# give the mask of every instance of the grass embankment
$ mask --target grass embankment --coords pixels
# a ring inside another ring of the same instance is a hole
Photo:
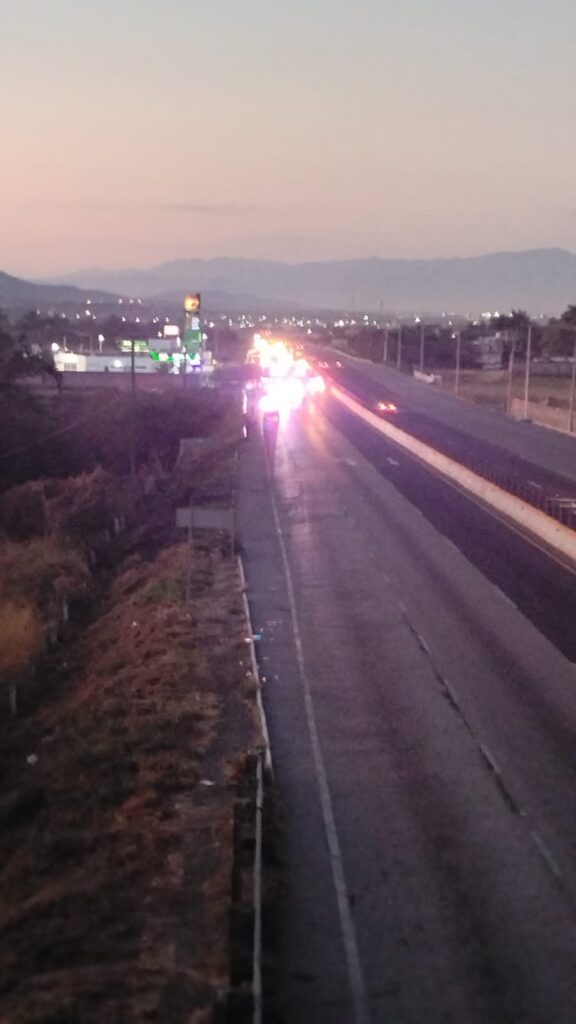
[[[44,500],[43,535],[1,544],[0,561],[28,570],[12,572],[2,600],[5,615],[33,614],[38,629],[30,635],[45,638],[54,602],[70,601],[71,622],[59,620],[60,641],[40,655],[13,632],[8,645],[20,650],[23,671],[26,652],[36,657],[35,670],[21,676],[21,714],[14,716],[0,693],[0,806],[1,848],[0,1019],[12,1022],[210,1021],[217,990],[229,981],[229,912],[231,893],[235,783],[243,768],[246,752],[260,743],[237,568],[217,535],[197,534],[191,549],[174,530],[174,508],[192,486],[228,477],[233,448],[225,426],[222,448],[199,455],[194,465],[164,476],[163,493],[135,499],[119,536],[104,523],[102,492],[118,513],[124,485],[96,480],[101,501],[88,501],[89,477],[77,482],[85,499],[73,502],[74,481],[55,486],[56,495]],[[87,551],[85,536],[92,536],[98,555],[93,567],[93,543]]]
[[[499,411],[506,412],[509,395],[509,378],[507,370],[463,370],[460,375],[459,394],[470,401],[489,406]],[[539,376],[533,370],[530,377],[530,401],[545,406],[566,410],[566,418],[569,405],[570,379],[565,377]],[[523,373],[516,372],[513,378],[510,398],[524,401],[525,378]],[[442,387],[447,390],[454,390],[455,372],[443,369],[438,372],[442,379]]]

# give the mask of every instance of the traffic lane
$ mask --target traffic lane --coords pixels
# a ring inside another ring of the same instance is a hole
[[[338,361],[344,368],[351,368],[366,378],[382,384],[398,396],[399,404],[472,435],[522,458],[528,453],[531,462],[562,477],[576,481],[576,437],[544,428],[530,422],[515,421],[502,414],[416,380],[390,366],[376,364],[340,353],[329,353],[317,349],[314,356],[334,366]]]
[[[274,773],[274,816],[275,840],[281,873],[278,901],[280,909],[272,929],[265,929],[265,960],[274,954],[275,966],[271,980],[265,978],[265,1006],[272,1019],[286,1023],[307,1021],[352,1024],[353,1014],[345,955],[323,822],[321,802],[298,670],[287,585],[271,502],[265,447],[272,458],[277,436],[254,431],[240,453],[237,501],[237,529],[240,543],[271,745]]]
[[[576,504],[576,481],[562,477],[515,454],[475,436],[458,427],[450,426],[415,409],[408,403],[401,400],[398,394],[353,368],[347,367],[333,371],[331,375],[335,382],[348,390],[376,412],[379,401],[393,402],[397,407],[396,411],[382,414],[400,428],[481,474],[495,474],[502,480],[501,485],[512,489],[522,485],[533,500],[556,496],[573,497]]]
[[[572,982],[575,951],[574,921],[569,903],[530,832],[526,819],[512,808],[482,750],[481,741],[443,692],[433,663],[408,620],[389,576],[389,546],[401,547],[408,564],[414,563],[413,544],[407,546],[364,498],[357,476],[368,476],[379,497],[392,504],[400,498],[344,445],[322,452],[321,432],[308,433],[316,458],[301,438],[276,451],[275,470],[281,514],[294,580],[301,632],[342,846],[361,955],[374,1020],[485,1021],[570,1021],[576,1012]],[[425,547],[434,531],[400,499],[402,518]],[[442,623],[444,631],[465,630],[468,616],[462,610]],[[418,584],[428,601],[436,601],[436,588],[423,575]],[[536,633],[526,624],[520,640],[530,651]],[[541,737],[536,747],[531,736],[531,753],[547,748]],[[274,709],[278,691],[268,691],[267,702]],[[496,625],[510,631],[502,615]]]
[[[562,884],[572,893],[576,893],[576,825],[570,812],[575,775],[576,699],[576,669],[487,577],[478,571],[451,540],[432,527],[414,504],[407,502],[398,489],[322,418],[317,416],[316,432],[323,430],[326,445],[337,444],[339,455],[333,469],[345,467],[352,478],[341,492],[334,492],[334,502],[351,510],[359,538],[375,565],[380,559],[387,585],[392,586],[406,621],[426,655],[445,699],[454,705],[489,755],[489,761],[507,798],[545,839],[545,844],[562,876]],[[473,532],[473,524],[464,520],[463,536]],[[477,507],[466,500],[460,514]],[[532,586],[539,592],[538,576],[532,575]],[[506,544],[506,529],[499,540]]]
[[[345,433],[354,446],[416,506],[436,528],[453,542],[480,571],[497,586],[551,641],[570,660],[576,663],[576,631],[574,627],[574,609],[576,605],[576,577],[573,571],[557,562],[533,542],[488,512],[481,506],[391,441],[379,434],[342,407],[334,399],[326,398],[323,407],[331,422]]]

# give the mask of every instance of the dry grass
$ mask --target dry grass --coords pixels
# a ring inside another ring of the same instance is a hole
[[[53,535],[71,537],[77,544],[85,544],[110,529],[114,518],[122,514],[125,510],[124,493],[127,489],[119,479],[98,466],[93,472],[63,481],[59,481],[57,492],[47,504],[46,517],[47,528]]]
[[[0,996],[0,1019],[23,1024],[49,1018],[98,1024],[102,1021],[210,1020],[216,990],[226,984],[228,965],[228,918],[231,894],[234,783],[245,756],[260,741],[236,563],[223,557],[217,540],[196,541],[191,561],[187,543],[165,549],[154,563],[133,557],[112,588],[110,606],[77,643],[72,680],[38,716],[35,736],[29,731],[21,754],[38,751],[39,765],[22,773],[23,756],[5,762],[13,778],[0,805],[3,822],[3,847],[0,853],[0,883],[5,893],[5,941],[0,944],[0,974],[9,979]],[[191,599],[182,598],[189,570]]]
[[[461,372],[459,392],[462,397],[479,404],[488,405],[501,411],[506,411],[508,392],[508,372],[504,370],[465,370]],[[552,405],[568,406],[570,382],[567,378],[538,376],[533,371],[530,381],[530,397],[531,401]],[[524,376],[520,371],[514,374],[511,398],[524,398]],[[454,371],[444,369],[440,371],[443,389],[450,391],[454,389]]]
[[[235,785],[248,751],[260,742],[240,585],[235,562],[222,555],[220,540],[211,536],[194,537],[192,557],[187,543],[175,543],[174,506],[197,485],[226,490],[236,441],[232,430],[219,447],[171,476],[164,493],[144,498],[137,521],[114,543],[97,620],[50,653],[42,667],[52,673],[49,699],[18,719],[2,718],[0,817],[3,839],[0,849],[0,887],[3,893],[3,940],[0,944],[0,1020],[23,1024],[52,1019],[97,1024],[106,1021],[170,1020],[174,1023],[211,1020],[216,991],[227,982]],[[18,623],[6,664],[14,665],[34,633],[14,610],[25,606],[41,625],[57,601],[88,589],[92,581],[80,546],[109,528],[111,514],[122,505],[124,484],[99,471],[76,480],[46,482],[44,486],[45,537],[0,544],[0,603]],[[127,556],[123,568],[114,564],[121,550]]]

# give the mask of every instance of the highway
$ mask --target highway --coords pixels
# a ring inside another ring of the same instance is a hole
[[[254,435],[240,458],[238,521],[274,760],[285,889],[277,911],[277,971],[271,1020],[292,1024],[422,1024],[572,1024],[576,1017],[576,679],[573,613],[576,603],[576,575],[329,402],[294,415],[273,438]]]
[[[402,374],[388,367],[332,352],[315,353],[330,379],[371,408],[376,408],[378,400],[394,401],[396,408],[395,414],[383,413],[400,428],[556,518],[576,530],[576,438],[542,428],[529,422],[516,421]]]

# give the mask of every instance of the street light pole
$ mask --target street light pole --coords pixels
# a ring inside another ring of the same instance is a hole
[[[530,323],[528,327],[526,357],[525,378],[524,401],[524,419],[528,419],[529,399],[530,371],[531,350],[532,334],[532,324]]]
[[[460,370],[461,348],[461,332],[459,329],[456,333],[456,365],[455,384],[454,388],[455,394],[459,394]]]
[[[402,324],[400,323],[398,331],[397,359],[397,367],[400,371],[401,367],[402,340]]]
[[[420,323],[420,364],[419,368],[421,373],[425,372],[424,371],[424,324],[422,320]]]
[[[388,358],[388,349],[389,333],[388,324],[386,324],[384,330],[384,348],[383,361],[386,365]]]
[[[135,407],[135,395],[136,385],[135,362],[135,341],[133,337],[131,340],[131,359],[130,368],[131,376],[130,399],[130,414],[129,447],[130,475],[132,479],[135,475],[136,467],[136,454],[135,452],[136,446]]]
[[[514,365],[514,348],[512,344],[509,357],[508,382],[506,408],[506,414],[510,416],[512,405],[512,389]]]

